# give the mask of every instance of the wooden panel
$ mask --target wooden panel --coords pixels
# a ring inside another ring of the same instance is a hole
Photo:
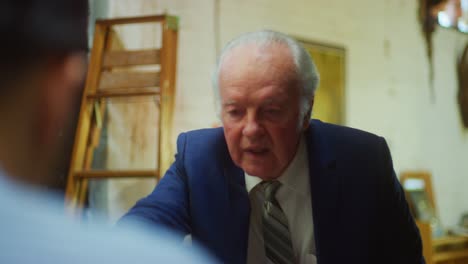
[[[159,72],[152,71],[150,72],[103,72],[101,78],[99,90],[111,89],[134,88],[154,87],[159,85]]]
[[[457,263],[468,263],[468,237],[450,236],[448,237],[438,238],[433,240],[434,255],[433,256],[434,263],[438,263],[437,264],[446,262]]]
[[[125,51],[109,51],[104,54],[103,63],[103,67],[119,67],[128,66],[143,65],[160,64],[160,51],[157,49],[153,49],[151,50]]]
[[[159,173],[155,170],[88,170],[86,171],[81,171],[75,172],[75,177],[80,178],[92,179],[97,179],[102,178],[100,179],[121,178],[159,178]]]
[[[447,237],[437,238],[433,240],[433,246],[436,247],[453,245],[466,246],[468,247],[468,237],[458,236],[456,237]]]
[[[458,263],[454,261],[458,261],[457,260],[462,261],[459,263],[468,263],[465,261],[468,261],[468,250],[462,251],[464,250],[459,250],[461,251],[445,252],[435,254],[433,259],[435,264],[436,263],[446,261],[451,261],[456,263]]]

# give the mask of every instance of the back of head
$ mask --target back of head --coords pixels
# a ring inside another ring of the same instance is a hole
[[[2,0],[0,3],[0,34],[2,38],[0,45],[0,70],[1,74],[0,83],[0,94],[4,92],[8,88],[3,85],[5,81],[14,77],[14,73],[23,69],[30,64],[37,63],[45,56],[52,54],[65,54],[72,51],[87,50],[87,36],[88,4],[88,0]]]
[[[0,34],[2,38],[0,45],[0,117],[0,169],[4,170],[11,176],[23,179],[27,182],[35,182],[47,175],[56,162],[63,140],[59,136],[65,129],[66,120],[70,119],[70,111],[74,99],[79,93],[86,67],[88,16],[88,0],[1,0],[0,5]]]

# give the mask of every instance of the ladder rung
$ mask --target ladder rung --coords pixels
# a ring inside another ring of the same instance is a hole
[[[145,88],[126,90],[117,90],[99,91],[95,93],[89,94],[87,96],[88,99],[102,98],[119,97],[141,96],[153,96],[160,95],[160,89],[156,87],[157,88]]]
[[[156,15],[152,16],[132,17],[120,18],[112,19],[108,19],[96,20],[96,24],[106,25],[111,26],[111,25],[128,24],[141,23],[158,22],[162,22],[169,16],[165,15]]]
[[[130,72],[128,71],[124,72],[102,72],[101,77],[99,90],[109,89],[132,88],[154,87],[159,86],[159,72],[152,71],[144,72]]]
[[[113,51],[105,52],[103,59],[103,67],[119,67],[141,65],[145,65],[160,64],[160,49],[152,49],[150,50],[124,51]]]
[[[159,174],[157,170],[87,170],[83,171],[77,171],[73,174],[76,178],[87,179],[98,179],[121,178],[159,178]]]

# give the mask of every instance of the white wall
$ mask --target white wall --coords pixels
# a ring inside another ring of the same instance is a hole
[[[346,125],[378,133],[386,138],[392,151],[396,173],[406,170],[427,170],[432,172],[436,197],[443,225],[454,225],[463,211],[468,211],[468,130],[462,128],[456,101],[457,82],[455,66],[457,55],[468,40],[468,36],[439,27],[434,35],[435,99],[431,97],[429,82],[429,68],[425,44],[417,18],[417,1],[399,0],[359,0],[353,1],[331,0],[196,0],[137,0],[110,0],[111,16],[127,16],[160,13],[165,11],[180,17],[179,51],[175,124],[175,136],[182,131],[211,126],[218,120],[214,112],[210,79],[216,55],[215,49],[217,40],[222,46],[230,39],[243,32],[264,28],[277,30],[306,39],[346,47]],[[219,5],[219,35],[215,34],[215,4]]]

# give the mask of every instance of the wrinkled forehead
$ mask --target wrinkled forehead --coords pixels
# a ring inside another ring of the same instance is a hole
[[[231,68],[228,66],[237,65],[262,64],[262,63],[266,66],[273,64],[287,64],[293,68],[294,68],[294,63],[292,54],[287,45],[279,42],[268,42],[264,43],[248,42],[246,43],[242,43],[234,47],[226,52],[221,59],[220,64],[220,68]]]
[[[233,48],[225,54],[220,62],[219,80],[222,87],[223,81],[247,80],[262,82],[291,82],[297,80],[297,76],[294,61],[290,50],[285,44],[272,42],[264,44],[252,43],[242,44]]]

